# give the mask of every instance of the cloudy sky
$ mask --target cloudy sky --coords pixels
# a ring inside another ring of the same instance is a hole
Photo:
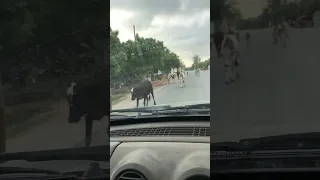
[[[115,30],[119,30],[119,37],[122,42],[134,38],[133,31],[133,25],[136,25],[136,31],[140,36],[147,37],[151,37],[163,41],[166,46],[180,57],[186,66],[192,66],[192,56],[198,54],[203,60],[207,60],[210,56],[210,0],[111,0],[110,5],[111,11],[110,18],[111,28]]]

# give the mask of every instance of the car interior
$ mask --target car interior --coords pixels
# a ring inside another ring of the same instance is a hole
[[[110,180],[117,180],[133,179],[146,180],[205,180],[210,179],[210,116],[206,115],[197,115],[193,116],[163,116],[148,118],[143,118],[119,120],[119,116],[111,117],[110,126]]]
[[[231,148],[228,146],[221,147],[217,149],[215,145],[211,145],[211,170],[211,177],[218,179],[233,179],[241,177],[251,179],[278,179],[305,178],[313,176],[315,177],[313,178],[320,177],[320,153],[319,149],[294,149],[289,146],[296,143],[287,139],[287,143],[281,142],[281,143],[290,148],[287,150],[266,150],[249,151]]]

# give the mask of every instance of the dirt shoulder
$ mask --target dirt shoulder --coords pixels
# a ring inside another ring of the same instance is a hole
[[[7,152],[13,152],[26,151],[67,148],[73,147],[73,146],[84,140],[84,132],[85,128],[84,121],[81,121],[75,124],[71,124],[67,122],[68,112],[68,105],[66,100],[63,99],[59,101],[53,101],[40,104],[34,104],[32,109],[41,107],[46,110],[35,112],[28,120],[26,115],[24,121],[16,124],[7,128]],[[130,92],[119,99],[113,104],[113,108],[117,109],[134,107],[135,101],[131,101],[130,96]],[[101,130],[101,128],[108,127],[108,119],[106,118],[95,122],[93,131],[95,132]],[[154,87],[154,92],[157,93],[168,85]],[[8,114],[12,113],[17,110],[8,108]],[[22,107],[19,107],[22,111]]]

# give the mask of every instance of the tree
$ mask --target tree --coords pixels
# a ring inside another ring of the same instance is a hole
[[[198,68],[199,68],[199,64],[201,61],[201,59],[199,55],[197,54],[192,57],[193,61],[193,67]]]
[[[105,9],[109,2],[100,0],[74,1],[76,0],[64,1],[34,0],[4,0],[0,2],[0,22],[2,25],[0,31],[0,49],[1,53],[0,58],[0,70],[3,83],[12,84],[17,86],[17,90],[27,86],[27,77],[31,76],[38,77],[45,77],[47,82],[53,79],[65,79],[70,75],[80,75],[85,73],[92,74],[100,68],[107,68],[103,62],[103,54],[107,46],[106,44],[108,36],[107,31],[109,29],[107,21],[109,14]],[[5,152],[5,121],[0,112],[0,148],[1,152]],[[8,102],[3,99],[6,95],[0,94],[1,102]],[[4,106],[0,106],[0,110],[4,110]]]
[[[154,74],[160,71],[164,73],[170,72],[172,68],[179,68],[184,66],[178,55],[172,52],[166,47],[162,41],[157,40],[153,38],[145,38],[138,35],[137,33],[135,41],[129,40],[121,43],[118,37],[119,32],[110,28],[110,62],[111,66],[110,73],[110,77],[113,88],[117,88],[119,84],[124,84],[130,86],[144,79],[144,77],[150,77],[154,79]]]
[[[209,64],[210,66],[210,58],[204,61],[202,61],[197,64],[193,63],[190,67],[185,68],[185,70],[193,70],[197,68],[204,69],[202,68],[207,68],[208,66]]]

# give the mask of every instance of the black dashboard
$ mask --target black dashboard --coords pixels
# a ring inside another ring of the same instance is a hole
[[[210,179],[210,116],[188,116],[186,121],[180,120],[173,120],[178,118],[174,117],[171,121],[162,119],[162,121],[145,121],[142,123],[114,125],[110,127],[110,180],[136,179],[147,180],[177,180]]]
[[[294,150],[282,150],[280,151],[277,150],[273,151],[259,151],[248,153],[244,151],[234,151],[230,152],[224,151],[211,151],[211,175],[213,178],[224,179],[232,179],[241,177],[245,178],[262,179],[268,179],[299,178],[303,178],[307,176],[314,176],[314,178],[319,177],[320,169],[320,157],[319,150],[308,150],[307,152]]]

